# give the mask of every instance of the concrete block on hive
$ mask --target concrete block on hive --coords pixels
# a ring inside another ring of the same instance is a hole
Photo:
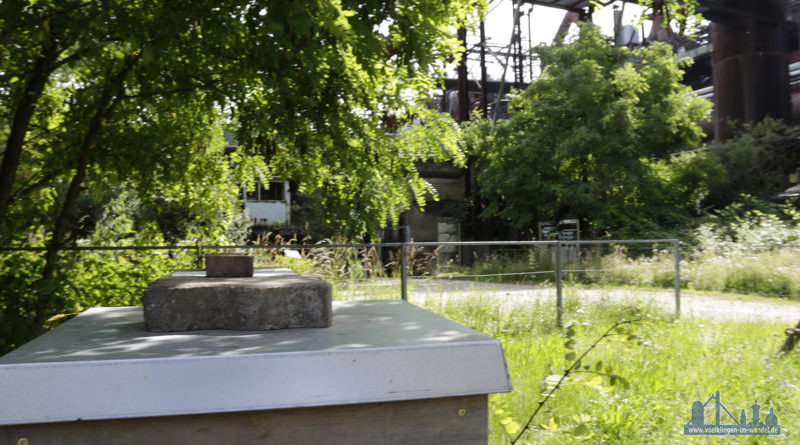
[[[214,278],[178,276],[164,277],[150,284],[145,292],[143,299],[145,325],[149,331],[162,332],[221,329],[244,330],[265,330],[295,328],[322,328],[331,326],[331,285],[317,278],[292,275],[269,277]]]

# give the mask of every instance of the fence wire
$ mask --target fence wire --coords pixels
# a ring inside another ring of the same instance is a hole
[[[450,280],[456,282],[484,282],[494,280],[507,284],[555,283],[555,293],[559,324],[563,313],[563,282],[585,279],[580,277],[618,272],[619,267],[604,267],[600,262],[593,265],[592,261],[602,261],[603,255],[616,251],[633,252],[635,256],[648,255],[662,262],[671,249],[676,260],[672,270],[641,265],[625,264],[627,275],[636,270],[645,270],[650,274],[667,274],[672,271],[675,276],[676,312],[680,310],[679,241],[672,239],[649,239],[643,240],[524,241],[490,241],[370,243],[262,244],[230,245],[204,245],[86,246],[65,246],[58,249],[64,254],[70,255],[103,251],[163,251],[171,256],[173,251],[183,251],[195,256],[195,264],[202,269],[204,254],[211,252],[246,252],[256,256],[258,262],[263,263],[273,260],[278,256],[294,251],[294,256],[312,263],[313,268],[302,272],[327,279],[343,289],[353,283],[373,278],[400,279],[399,297],[408,300],[408,283],[412,281]],[[45,252],[46,246],[0,247],[0,252]],[[396,296],[396,288],[386,293]]]

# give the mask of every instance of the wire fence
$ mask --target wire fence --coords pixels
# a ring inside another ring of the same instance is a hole
[[[557,321],[561,326],[564,309],[564,283],[582,283],[627,284],[646,268],[646,273],[659,276],[661,287],[671,281],[674,292],[676,316],[680,314],[681,282],[681,242],[675,239],[647,239],[641,240],[529,241],[481,241],[435,242],[281,244],[213,245],[87,246],[62,247],[63,255],[77,255],[101,252],[105,254],[126,253],[124,259],[144,251],[166,255],[176,261],[165,262],[163,266],[204,268],[204,254],[216,252],[242,252],[255,256],[257,265],[286,265],[293,268],[302,267],[296,272],[319,276],[345,287],[374,278],[384,279],[376,283],[391,290],[390,295],[409,300],[409,284],[437,280],[459,283],[463,281],[514,284],[535,284],[554,293]],[[44,252],[47,247],[0,247],[0,252]],[[638,257],[651,260],[609,265],[607,258],[633,258]],[[376,288],[362,288],[352,294],[367,296]],[[78,293],[85,294],[80,285],[68,283]],[[624,255],[608,255],[623,250]],[[294,264],[288,258],[297,258]]]
[[[444,242],[410,242],[402,245],[401,292],[402,299],[408,299],[408,281],[413,280],[479,280],[494,279],[501,283],[519,283],[521,278],[535,277],[534,281],[551,278],[554,283],[557,324],[562,326],[564,311],[564,282],[581,280],[576,274],[616,272],[618,268],[589,267],[602,256],[589,254],[585,248],[600,248],[610,252],[616,247],[623,246],[639,248],[648,253],[670,251],[673,268],[657,270],[670,273],[675,297],[675,314],[680,317],[681,280],[680,276],[681,244],[678,239],[646,239],[640,240],[537,241],[486,241]],[[425,267],[421,274],[413,259],[419,255],[417,249],[434,249],[437,264],[432,267]],[[465,259],[464,247],[483,249],[484,262]],[[442,251],[449,248],[450,261],[459,265],[459,271],[454,273],[441,265]],[[508,266],[522,267],[526,270],[508,270]],[[480,269],[492,271],[481,273],[469,273]],[[464,268],[464,263],[470,263],[471,267]]]

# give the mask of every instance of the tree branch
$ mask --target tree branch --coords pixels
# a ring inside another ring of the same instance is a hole
[[[16,109],[7,139],[6,146],[0,169],[0,227],[2,227],[3,221],[7,214],[13,185],[19,165],[24,143],[36,105],[54,69],[53,64],[63,50],[54,39],[50,39],[47,45],[43,47],[36,60],[31,76],[24,89]]]
[[[590,347],[586,350],[565,370],[557,383],[545,397],[538,402],[538,406],[518,433],[511,441],[511,445],[515,445],[519,440],[527,431],[536,416],[541,409],[552,396],[561,386],[562,384],[572,372],[576,368],[581,364],[582,360],[587,354],[593,350],[605,339],[613,335],[615,330],[622,325],[638,322],[638,320],[620,320],[605,331],[599,338],[594,341]]]
[[[139,59],[140,53],[127,56],[120,71],[108,81],[101,94],[97,105],[96,112],[92,119],[82,142],[76,167],[76,171],[71,181],[54,226],[51,238],[45,256],[45,265],[36,290],[37,294],[34,322],[38,329],[42,327],[46,318],[47,310],[55,290],[49,283],[54,276],[58,253],[61,247],[69,221],[70,213],[79,193],[90,163],[90,154],[102,130],[104,123],[112,113],[121,100],[127,75]]]

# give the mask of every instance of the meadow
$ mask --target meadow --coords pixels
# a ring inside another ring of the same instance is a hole
[[[476,299],[456,305],[425,304],[428,309],[490,335],[502,342],[514,389],[512,393],[493,395],[490,399],[490,444],[507,444],[537,407],[538,402],[571,363],[569,351],[581,353],[607,329],[620,320],[636,320],[627,330],[602,341],[582,362],[589,367],[572,374],[537,415],[529,431],[519,443],[717,443],[714,437],[685,437],[682,428],[689,421],[691,404],[696,400],[704,402],[716,391],[721,391],[723,403],[736,417],[744,407],[749,417],[754,398],[762,407],[762,421],[771,406],[778,417],[782,432],[779,437],[756,436],[725,439],[726,443],[795,443],[800,425],[800,356],[796,353],[780,356],[777,352],[784,339],[783,325],[759,322],[715,322],[692,318],[677,319],[634,299],[627,303],[609,302],[584,304],[572,298],[566,299],[565,320],[573,328],[575,345],[568,349],[566,331],[555,326],[553,305],[532,305],[501,313],[490,301]],[[706,410],[706,419],[713,418],[713,410]]]

